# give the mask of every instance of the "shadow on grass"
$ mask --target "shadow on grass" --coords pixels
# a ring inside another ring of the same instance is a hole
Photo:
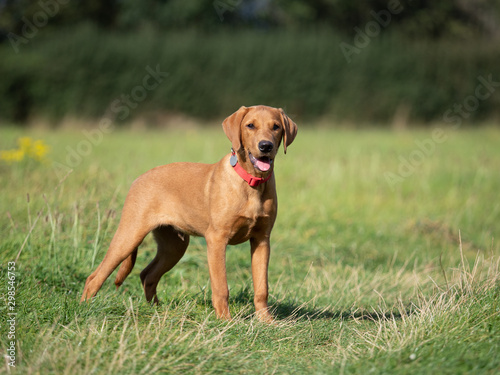
[[[288,302],[277,302],[271,306],[273,315],[279,320],[283,320],[292,318],[302,320],[365,320],[372,321],[395,320],[400,320],[403,315],[400,311],[384,311],[366,310],[361,308],[353,310],[348,309],[335,311],[318,308],[313,308]],[[415,313],[411,309],[406,309],[405,316]]]
[[[327,308],[315,307],[311,307],[297,301],[281,301],[272,303],[270,307],[273,316],[279,320],[293,319],[304,320],[363,320],[372,321],[395,320],[399,320],[404,316],[415,314],[415,308],[406,308],[403,313],[399,308],[392,310],[389,308],[385,311],[368,310],[360,308],[350,309],[346,309],[334,311]],[[248,287],[240,290],[231,298],[231,302],[243,306],[253,304],[253,291]]]
[[[292,320],[299,321],[311,321],[330,320],[347,321],[351,320],[384,321],[401,320],[403,316],[409,316],[416,313],[416,308],[406,307],[403,312],[400,307],[388,307],[380,310],[351,307],[351,308],[330,309],[329,307],[313,306],[292,299],[285,301],[275,301],[270,303],[270,309],[273,316],[280,321]],[[205,291],[194,293],[183,293],[179,295],[174,295],[161,299],[158,305],[146,302],[139,290],[129,290],[123,287],[120,293],[114,293],[111,287],[102,292],[107,297],[101,300],[99,308],[108,312],[123,315],[127,309],[128,301],[132,298],[141,312],[147,312],[151,309],[162,309],[166,306],[174,307],[183,305],[188,301],[195,302],[190,306],[207,307],[209,312],[213,310],[210,294]],[[254,315],[253,298],[253,290],[249,287],[245,287],[237,291],[233,291],[230,300],[231,309],[239,311],[243,320],[251,319]]]

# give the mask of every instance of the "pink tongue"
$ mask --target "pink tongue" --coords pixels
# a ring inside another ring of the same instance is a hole
[[[255,166],[261,171],[265,172],[269,170],[271,166],[272,165],[268,162],[266,162],[256,159]]]

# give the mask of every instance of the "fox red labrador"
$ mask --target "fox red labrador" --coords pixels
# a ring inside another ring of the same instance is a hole
[[[268,266],[270,255],[270,236],[277,214],[276,184],[273,171],[276,154],[281,143],[285,152],[297,135],[297,125],[280,109],[260,105],[251,107],[242,107],[223,121],[223,129],[232,144],[232,151],[215,164],[187,163],[174,163],[157,167],[145,173],[133,182],[125,201],[119,225],[103,260],[94,272],[87,278],[81,301],[94,297],[106,279],[121,264],[115,282],[117,287],[121,285],[134,266],[138,247],[151,230],[157,243],[157,254],[150,264],[141,272],[140,276],[147,300],[157,302],[156,289],[161,277],[179,262],[186,250],[191,235],[206,237],[208,262],[212,293],[212,303],[218,318],[231,319],[228,303],[229,294],[226,272],[226,246],[250,241],[251,250],[251,263],[256,314],[263,321],[272,322],[272,317],[268,309]]]

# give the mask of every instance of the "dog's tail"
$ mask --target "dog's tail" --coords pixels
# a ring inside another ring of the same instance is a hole
[[[120,287],[132,270],[134,266],[136,261],[138,248],[136,247],[130,255],[122,262],[117,274],[115,281],[116,288]]]

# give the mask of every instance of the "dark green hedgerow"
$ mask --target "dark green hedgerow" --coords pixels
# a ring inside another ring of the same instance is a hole
[[[282,107],[297,117],[390,124],[397,112],[408,120],[423,122],[447,120],[456,123],[452,116],[458,114],[462,120],[473,121],[493,118],[498,115],[500,96],[496,82],[500,82],[500,46],[487,42],[477,43],[456,41],[410,42],[383,30],[362,46],[352,37],[335,35],[332,31],[236,31],[232,33],[171,32],[163,33],[147,30],[137,33],[121,34],[106,32],[88,25],[54,33],[46,33],[18,46],[18,53],[6,42],[0,49],[0,118],[7,120],[25,120],[31,117],[58,120],[64,117],[96,119],[105,115],[123,123],[140,116],[162,113],[181,113],[200,118],[216,118],[232,112],[241,105],[264,104]],[[496,83],[476,92],[482,78]],[[148,78],[152,71],[156,72],[156,77]]]

